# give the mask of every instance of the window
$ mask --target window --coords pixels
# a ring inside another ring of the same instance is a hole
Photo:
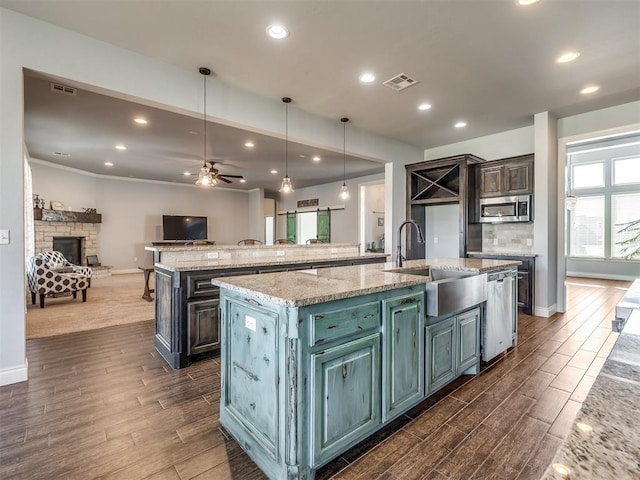
[[[640,183],[640,157],[635,158],[617,159],[613,159],[614,175],[614,185],[623,185],[627,184]]]
[[[568,249],[570,257],[578,259],[614,259],[618,261],[640,260],[640,224],[633,223],[627,231],[621,231],[626,224],[640,221],[640,136],[636,134],[604,139],[569,146],[567,150],[568,194],[576,198],[576,205],[568,212],[567,221]]]
[[[631,254],[633,258],[640,258],[640,254],[638,251],[640,241],[637,239],[638,231],[630,227],[630,222],[637,221],[640,217],[640,193],[635,194],[612,195],[612,223],[613,250],[612,257],[620,258],[624,258]],[[626,231],[621,231],[626,227]]]
[[[571,242],[570,255],[580,257],[603,257],[605,249],[604,240],[604,196],[598,196],[596,197],[579,197],[571,216],[572,220],[570,224],[570,236]]]
[[[593,187],[600,187],[604,186],[604,173],[603,162],[595,163],[583,165],[573,165],[573,188],[577,189]]]

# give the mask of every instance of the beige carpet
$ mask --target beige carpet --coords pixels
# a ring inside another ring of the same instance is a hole
[[[154,302],[147,302],[141,298],[144,288],[143,273],[138,273],[106,276],[93,278],[91,286],[88,290],[86,303],[82,302],[80,292],[75,300],[70,296],[55,298],[45,298],[45,309],[40,309],[38,297],[35,305],[31,305],[31,297],[29,293],[27,300],[26,331],[27,339],[46,337],[74,332],[154,319]],[[153,288],[153,275],[150,281],[150,288]]]

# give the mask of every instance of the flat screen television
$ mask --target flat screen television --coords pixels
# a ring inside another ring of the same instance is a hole
[[[163,240],[207,240],[207,217],[189,216],[163,215]]]

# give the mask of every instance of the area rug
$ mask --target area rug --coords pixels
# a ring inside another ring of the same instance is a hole
[[[45,298],[45,308],[40,309],[38,297],[35,305],[31,305],[31,294],[27,297],[26,339],[46,337],[87,330],[148,320],[154,318],[154,302],[145,301],[142,297],[144,286],[143,273],[135,273],[97,277],[92,279],[91,287],[87,291],[87,301],[83,304],[80,293],[75,300],[71,295],[57,298]]]

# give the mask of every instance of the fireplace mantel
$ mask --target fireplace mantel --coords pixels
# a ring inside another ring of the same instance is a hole
[[[60,210],[40,209],[34,209],[34,220],[54,222],[66,222],[89,223],[102,223],[101,214],[94,213],[76,212]]]

